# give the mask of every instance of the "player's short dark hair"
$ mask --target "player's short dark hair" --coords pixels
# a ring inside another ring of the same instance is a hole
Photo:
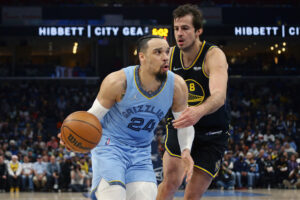
[[[137,42],[137,54],[139,54],[139,52],[143,52],[147,49],[148,45],[147,46],[148,41],[154,38],[164,39],[162,37],[155,35],[146,35],[141,37],[140,37]]]
[[[183,17],[187,15],[192,15],[193,17],[193,25],[196,31],[197,30],[203,28],[203,15],[202,13],[196,5],[186,4],[185,4],[176,8],[173,12],[173,19],[179,18]]]

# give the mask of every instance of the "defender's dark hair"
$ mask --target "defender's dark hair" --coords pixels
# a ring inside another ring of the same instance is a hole
[[[196,5],[186,4],[185,4],[176,8],[173,12],[173,19],[179,18],[183,17],[187,15],[192,15],[193,19],[193,25],[196,31],[197,30],[204,27],[203,26],[203,15],[202,13]]]
[[[138,39],[137,44],[137,54],[139,54],[139,52],[143,52],[146,48],[147,50],[148,44],[147,46],[148,41],[154,38],[164,39],[162,37],[155,35],[146,35]]]

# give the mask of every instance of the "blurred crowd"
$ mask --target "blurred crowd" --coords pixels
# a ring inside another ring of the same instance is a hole
[[[272,60],[274,58],[265,54],[261,54],[263,55],[248,57],[229,57],[230,67],[229,74],[232,75],[255,76],[291,76],[300,75],[300,70],[298,66],[300,65],[299,61],[293,56],[288,57],[284,56],[279,57],[276,63]],[[8,63],[0,63],[0,77],[37,77],[53,77],[57,78],[68,77],[88,77],[95,76],[95,69],[91,66],[81,66],[77,65],[74,67],[69,67],[61,65],[48,65],[39,65],[33,64],[29,63],[20,64],[14,68]],[[122,64],[120,60],[117,66],[121,66]]]
[[[91,66],[80,67],[80,66],[69,67],[61,65],[43,64],[34,64],[28,63],[24,64],[20,64],[13,68],[11,64],[7,63],[0,63],[0,77],[44,77],[61,78],[68,77],[66,78],[75,77],[80,77],[95,76],[95,70],[92,69]]]
[[[68,152],[59,145],[57,134],[64,118],[72,112],[79,110],[87,110],[94,100],[99,89],[99,84],[95,83],[91,84],[82,80],[76,80],[75,82],[47,80],[37,81],[2,81],[0,87],[0,191],[88,191],[91,183],[92,171],[89,155],[84,155]],[[299,153],[300,138],[299,129],[299,108],[296,103],[300,101],[298,93],[299,81],[292,79],[269,79],[236,79],[230,80],[228,99],[231,109],[231,124],[230,131],[231,135],[228,147],[218,175],[212,187],[217,187],[222,189],[265,188],[300,188]],[[164,150],[164,125],[160,125],[156,132],[155,139],[158,143],[154,152],[161,156]]]
[[[41,81],[38,83],[34,81],[23,82],[1,82],[0,91],[1,112],[0,119],[0,191],[18,191],[22,190],[27,191],[39,190],[43,191],[62,190],[83,191],[89,189],[91,177],[91,163],[88,155],[78,155],[68,152],[59,145],[56,135],[66,115],[76,110],[86,110],[96,95],[98,88],[90,88],[86,85],[77,88],[73,86],[67,85],[62,86],[56,81],[49,83],[49,81]]]

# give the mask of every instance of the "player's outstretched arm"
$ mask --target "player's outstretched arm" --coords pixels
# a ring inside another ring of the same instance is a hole
[[[225,55],[221,49],[217,48],[212,48],[207,54],[205,60],[204,70],[209,76],[209,85],[210,95],[203,103],[198,106],[186,108],[182,114],[179,119],[174,120],[173,125],[176,128],[181,128],[193,125],[197,123],[203,116],[210,114],[218,110],[222,106],[223,106],[226,100],[226,96],[228,76],[227,69],[228,71],[228,66]]]
[[[184,165],[185,173],[187,182],[191,179],[193,171],[194,162],[190,154],[194,137],[194,129],[193,125],[185,128],[179,128],[177,132],[179,145],[181,150],[181,157],[183,161]],[[173,114],[175,119],[179,117],[183,111],[187,108],[188,104],[187,105],[188,97],[188,90],[185,82],[180,76],[176,75],[175,76],[174,93],[172,109]]]

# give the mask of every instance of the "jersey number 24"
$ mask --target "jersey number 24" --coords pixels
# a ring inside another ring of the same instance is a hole
[[[135,117],[131,119],[131,123],[128,124],[128,128],[129,128],[135,131],[145,130],[149,132],[151,132],[155,127],[155,121],[154,119],[150,119],[147,123],[143,123],[146,121],[142,118],[137,118]]]

